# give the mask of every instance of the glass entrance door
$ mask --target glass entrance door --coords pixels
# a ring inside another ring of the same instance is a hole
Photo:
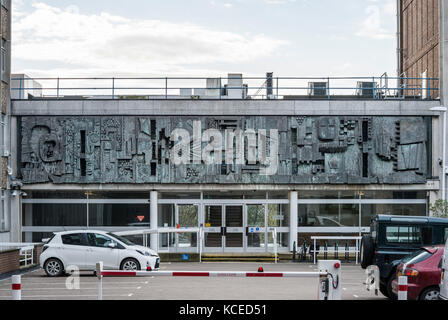
[[[243,238],[244,232],[243,205],[206,205],[204,208],[204,252],[242,252],[244,249],[244,243]]]
[[[209,252],[221,252],[223,249],[223,240],[222,242],[223,234],[223,218],[222,220],[223,213],[223,209],[221,205],[206,205],[204,208],[204,251]]]
[[[247,225],[246,229],[247,243],[247,252],[262,252],[266,251],[267,246],[266,229],[266,206],[261,204],[247,205]]]
[[[226,205],[224,212],[225,213],[224,220],[224,251],[229,252],[241,252],[244,250],[243,237],[244,233],[243,210],[243,205]]]

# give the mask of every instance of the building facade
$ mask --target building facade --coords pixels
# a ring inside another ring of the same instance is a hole
[[[435,98],[439,95],[438,91],[429,92],[427,83],[424,78],[439,78],[440,71],[439,67],[440,55],[440,48],[439,44],[440,38],[440,9],[439,0],[398,0],[398,62],[399,70],[398,74],[402,77],[413,78],[402,82],[402,88],[409,88],[408,95],[412,92],[418,93],[422,90],[424,96],[430,95]],[[438,87],[438,83],[434,86]]]
[[[11,201],[10,178],[11,169],[10,156],[11,152],[10,137],[10,118],[11,113],[10,94],[11,38],[11,11],[10,13],[11,4],[11,0],[1,0],[0,11],[1,16],[0,21],[1,47],[0,65],[1,71],[1,81],[0,100],[1,104],[0,121],[0,199],[0,241],[11,241],[13,236],[10,232],[11,228],[10,222],[11,220]],[[16,232],[17,237],[16,241],[20,240],[20,236]]]
[[[442,22],[438,33],[435,20],[413,24],[416,13],[431,17],[436,13],[436,1],[416,1],[400,1],[400,73],[406,73],[399,89],[384,88],[378,79],[361,81],[353,79],[352,89],[347,95],[347,83],[341,84],[345,92],[335,90],[334,79],[310,80],[304,93],[302,83],[291,83],[291,79],[275,78],[268,73],[260,90],[244,80],[242,75],[232,74],[225,78],[205,79],[204,89],[170,88],[164,77],[165,89],[157,92],[158,83],[150,93],[125,93],[113,86],[105,93],[63,91],[58,78],[57,85],[47,85],[25,76],[13,80],[13,96],[10,125],[11,173],[7,187],[15,189],[10,206],[10,232],[25,242],[36,242],[56,231],[85,228],[119,231],[160,230],[146,239],[138,234],[133,238],[161,252],[196,252],[201,244],[205,252],[271,252],[275,242],[281,252],[289,252],[313,235],[358,235],[369,231],[370,219],[377,214],[420,216],[430,215],[429,205],[442,196],[444,136],[440,108],[444,103],[444,48],[435,44],[434,39],[445,35]],[[203,228],[204,238],[188,230]],[[46,87],[56,88],[50,95]],[[173,227],[177,232],[162,232]],[[447,11],[441,6],[440,15]]]

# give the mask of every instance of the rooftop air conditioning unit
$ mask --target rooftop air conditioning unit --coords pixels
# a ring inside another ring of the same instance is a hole
[[[377,93],[377,83],[375,82],[371,82],[359,81],[357,84],[357,88],[356,95],[359,96],[373,98]]]
[[[319,97],[328,96],[328,83],[326,82],[309,82],[308,87],[308,95],[311,96]]]

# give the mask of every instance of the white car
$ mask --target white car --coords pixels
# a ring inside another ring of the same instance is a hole
[[[103,269],[116,270],[142,270],[153,271],[159,268],[160,258],[156,252],[146,247],[137,245],[133,243],[125,238],[104,231],[84,230],[79,231],[71,231],[55,233],[53,237],[43,246],[42,254],[40,256],[40,265],[45,271],[47,275],[53,277],[62,275],[68,266],[75,266],[82,270],[95,271],[97,262],[103,261]]]
[[[439,296],[441,300],[448,300],[448,240],[447,240],[444,251],[444,254],[442,260],[442,271],[440,287],[440,292]]]

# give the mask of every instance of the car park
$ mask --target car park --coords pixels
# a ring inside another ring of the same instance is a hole
[[[403,259],[401,261],[397,268],[396,279],[393,280],[392,285],[394,294],[398,295],[398,277],[402,276],[406,276],[408,280],[407,296],[408,300],[439,300],[440,286],[439,288],[442,270],[442,259],[444,252],[444,246],[435,246],[433,247],[424,247]]]
[[[402,259],[423,247],[444,244],[448,236],[448,219],[422,216],[405,216],[383,215],[378,215],[372,219],[370,229],[370,234],[364,235],[361,241],[360,251],[361,265],[364,269],[371,265],[378,266],[380,273],[380,289],[381,293],[390,298],[395,300],[396,296],[392,289],[392,283],[396,276],[397,267]]]
[[[444,300],[448,300],[448,239],[445,245],[445,248],[442,261],[440,291],[439,299]]]
[[[86,230],[79,231],[70,231],[55,233],[43,247],[42,253],[40,256],[40,265],[45,271],[48,276],[61,276],[69,266],[76,266],[80,270],[95,271],[97,261],[102,261],[104,269],[117,270],[157,270],[159,267],[160,259],[157,253],[149,248],[137,245],[125,238],[114,234],[102,231]]]

